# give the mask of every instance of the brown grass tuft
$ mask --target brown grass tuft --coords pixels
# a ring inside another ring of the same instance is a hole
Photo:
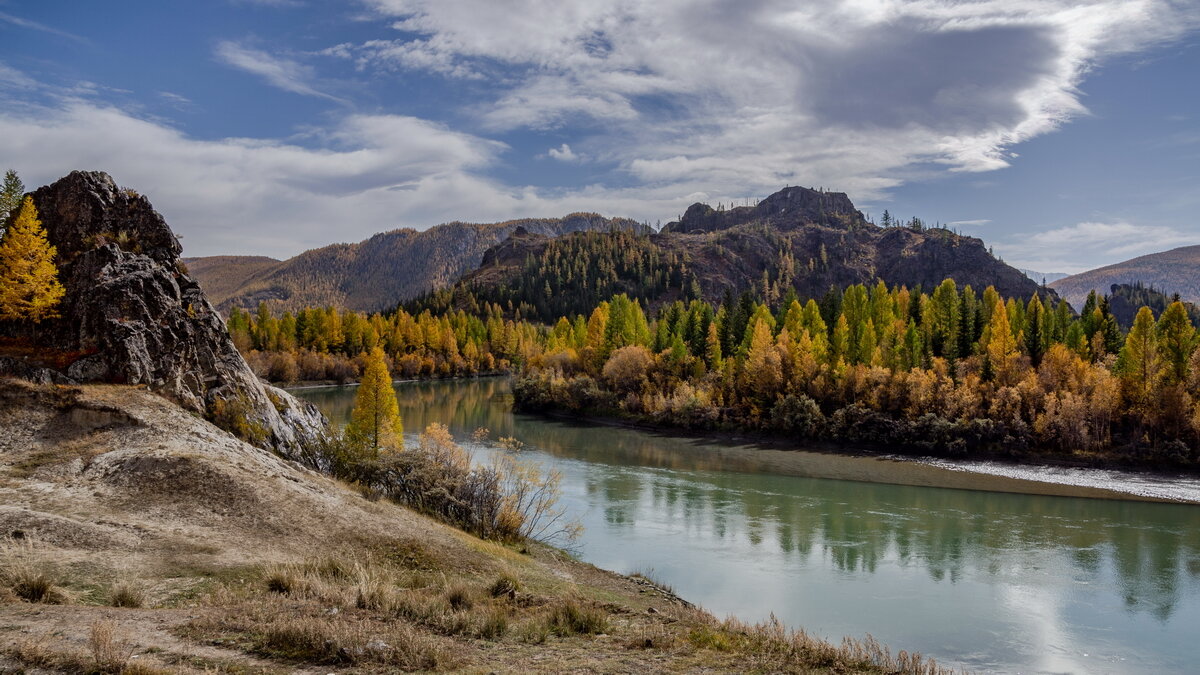
[[[146,603],[146,596],[144,590],[133,582],[126,580],[122,580],[112,586],[109,595],[109,604],[114,607],[131,608],[138,608],[143,607]]]

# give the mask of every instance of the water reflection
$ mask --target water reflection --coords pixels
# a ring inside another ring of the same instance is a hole
[[[716,611],[759,620],[774,612],[789,622],[832,637],[870,633],[886,642],[976,669],[1060,672],[1132,672],[1183,670],[1190,666],[1190,647],[1200,623],[1200,507],[927,487],[942,481],[962,487],[983,487],[989,480],[906,463],[717,444],[619,428],[581,425],[511,414],[507,380],[482,380],[400,385],[401,405],[407,430],[414,433],[432,421],[444,422],[463,440],[477,427],[488,427],[494,436],[515,436],[528,445],[530,455],[563,471],[567,503],[585,522],[583,557],[599,565],[624,571],[651,568],[685,595]],[[347,418],[354,390],[300,391],[335,419]],[[909,485],[871,482],[890,478]]]

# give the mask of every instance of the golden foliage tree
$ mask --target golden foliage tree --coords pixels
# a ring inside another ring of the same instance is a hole
[[[383,350],[376,346],[368,355],[346,435],[349,442],[369,456],[377,457],[381,450],[400,449],[403,445],[403,426],[395,393]]]
[[[0,243],[0,319],[29,321],[35,323],[56,316],[55,308],[66,293],[58,278],[58,270],[54,262],[56,248],[49,244],[31,197],[26,197]]]

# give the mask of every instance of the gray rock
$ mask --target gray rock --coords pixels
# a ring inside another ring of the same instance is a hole
[[[69,362],[57,376],[80,382],[113,382],[145,386],[254,443],[290,458],[300,457],[306,447],[322,439],[328,424],[314,406],[259,381],[235,347],[222,319],[180,261],[181,246],[165,221],[145,197],[118,187],[106,173],[76,171],[32,194],[51,244],[57,247],[60,278],[67,291],[57,319],[44,323],[28,334],[42,347],[65,356]]]

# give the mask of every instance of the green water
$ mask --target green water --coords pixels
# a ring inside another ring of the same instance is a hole
[[[718,615],[761,621],[773,613],[788,624],[828,638],[871,635],[895,649],[913,650],[977,672],[1114,673],[1197,672],[1200,632],[1200,506],[995,492],[980,488],[1013,490],[1032,485],[892,461],[730,445],[614,427],[567,423],[511,413],[509,381],[492,379],[396,385],[407,431],[413,434],[431,422],[443,422],[466,444],[475,428],[488,427],[493,437],[514,436],[526,444],[525,455],[563,472],[565,502],[585,526],[579,555],[588,562],[621,572],[647,571]],[[318,405],[332,420],[344,422],[352,404],[354,388],[295,391]],[[480,457],[495,449],[471,445]],[[1200,495],[1200,484],[1181,486]]]

